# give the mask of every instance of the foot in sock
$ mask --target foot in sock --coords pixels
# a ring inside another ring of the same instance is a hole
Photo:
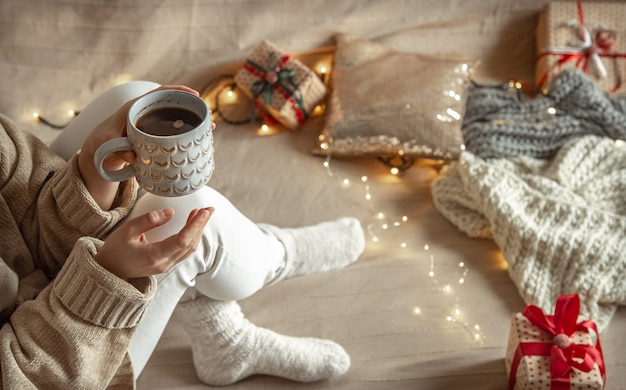
[[[365,247],[365,235],[360,223],[356,218],[344,217],[336,220],[324,222],[314,225],[298,228],[280,228],[272,225],[258,224],[262,228],[272,233],[284,244],[286,251],[286,258],[284,270],[280,271],[273,283],[284,279],[342,268],[356,261],[362,253]]]
[[[350,368],[350,358],[341,346],[329,340],[310,338],[300,338],[281,335],[267,329],[255,326],[246,319],[236,301],[224,302],[202,297],[197,300],[181,304],[185,317],[185,328],[190,335],[194,365],[199,379],[206,384],[214,386],[223,386],[235,383],[255,374],[271,375],[301,382],[310,382],[342,375]]]

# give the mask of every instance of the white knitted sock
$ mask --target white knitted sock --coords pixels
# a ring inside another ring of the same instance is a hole
[[[286,251],[286,259],[284,269],[280,271],[272,283],[285,279],[342,268],[356,261],[362,253],[365,247],[365,236],[359,220],[351,217],[345,217],[332,221],[324,222],[314,225],[298,228],[279,228],[272,225],[262,224],[258,225],[272,233],[284,244]]]
[[[199,379],[207,385],[222,386],[232,384],[254,374],[262,374],[275,376],[301,382],[310,382],[342,375],[350,368],[350,358],[341,346],[329,340],[310,338],[298,338],[281,335],[267,329],[256,326],[245,319],[240,307],[236,301],[224,302],[204,297],[180,305],[185,315],[185,328],[192,338],[191,342],[194,365]]]

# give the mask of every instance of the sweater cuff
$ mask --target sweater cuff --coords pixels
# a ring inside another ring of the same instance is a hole
[[[67,309],[82,319],[96,325],[110,329],[129,328],[137,325],[156,290],[156,279],[152,277],[142,279],[142,283],[134,284],[144,286],[144,290],[140,291],[132,285],[114,275],[99,265],[93,257],[104,243],[97,239],[83,236],[76,244],[67,261],[54,281],[53,292]]]
[[[138,186],[136,180],[129,180],[121,183],[114,203],[109,211],[102,210],[95,201],[85,186],[80,176],[78,168],[78,154],[74,156],[64,167],[56,173],[52,180],[52,190],[57,204],[62,214],[69,220],[72,225],[77,227],[85,236],[102,237],[106,234],[121,220],[129,214],[137,198]]]

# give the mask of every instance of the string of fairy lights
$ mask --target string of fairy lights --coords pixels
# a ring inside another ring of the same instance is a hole
[[[452,281],[442,281],[440,275],[449,275],[448,265],[438,263],[428,244],[412,249],[407,241],[392,244],[390,237],[398,237],[403,235],[397,233],[406,226],[409,219],[406,215],[393,217],[384,211],[377,209],[377,203],[372,188],[383,183],[374,183],[366,174],[353,179],[338,175],[332,167],[332,150],[330,146],[322,165],[329,178],[342,188],[360,191],[364,201],[363,205],[371,215],[371,221],[366,225],[367,235],[372,242],[390,249],[392,245],[397,245],[408,253],[414,253],[416,261],[428,263],[428,279],[432,285],[449,303],[441,307],[434,307],[427,309],[417,303],[408,314],[418,318],[428,315],[432,317],[439,317],[446,322],[457,325],[467,332],[471,341],[481,346],[486,338],[478,324],[471,324],[466,320],[460,297],[468,275],[469,269],[463,261],[456,264]],[[239,91],[231,76],[221,75],[209,81],[204,87],[201,94],[211,109],[214,120],[236,125],[253,123],[257,125],[257,135],[264,136],[275,134],[281,131],[278,124],[266,121],[267,117],[250,110],[250,98]],[[414,161],[400,160],[400,164],[382,160],[390,168],[388,173],[396,177],[412,165]],[[53,129],[62,129],[68,124],[55,124],[36,112],[33,115],[34,120]],[[329,66],[324,64],[317,67],[316,73],[327,84],[329,77]],[[311,116],[324,115],[325,103],[321,103],[312,111]],[[69,109],[67,117],[69,121],[80,112]]]
[[[452,277],[448,276],[449,281],[439,280],[440,269],[445,268],[440,274],[445,275],[451,272],[445,272],[446,265],[438,265],[434,255],[430,250],[430,245],[424,243],[423,248],[411,248],[407,241],[401,240],[396,245],[401,249],[414,253],[416,261],[428,261],[428,279],[439,293],[449,301],[449,306],[441,308],[424,309],[419,305],[412,307],[412,314],[418,318],[426,315],[439,316],[449,323],[460,326],[469,336],[471,341],[479,345],[483,345],[486,338],[479,324],[468,322],[461,301],[462,291],[467,279],[469,270],[465,262],[459,262],[456,266]],[[388,237],[394,237],[403,236],[397,231],[407,225],[409,218],[405,215],[398,217],[393,217],[375,207],[376,200],[372,193],[372,184],[370,178],[364,175],[356,179],[339,176],[331,166],[331,154],[329,153],[322,164],[330,179],[335,181],[338,186],[345,189],[354,188],[358,189],[362,194],[365,206],[372,216],[370,222],[365,226],[370,240],[374,243],[386,246],[389,250],[394,245]],[[443,309],[443,314],[439,313]]]
[[[428,244],[424,244],[422,248],[412,248],[408,242],[404,240],[397,242],[389,237],[403,237],[398,232],[408,225],[409,219],[407,215],[393,216],[383,210],[378,209],[373,187],[383,184],[378,182],[374,183],[366,174],[352,178],[337,173],[332,162],[332,144],[327,143],[325,139],[320,139],[321,147],[327,152],[322,165],[330,180],[334,181],[337,186],[344,189],[352,189],[360,192],[363,200],[363,204],[372,217],[366,227],[369,239],[374,243],[392,249],[391,246],[397,245],[400,249],[415,255],[416,261],[428,261],[428,280],[439,293],[450,302],[449,306],[441,308],[426,309],[419,305],[413,306],[411,314],[418,318],[425,315],[439,316],[446,322],[460,326],[469,336],[471,341],[479,345],[483,345],[486,338],[479,324],[469,322],[462,307],[461,296],[469,271],[467,266],[463,261],[456,264],[451,281],[444,282],[439,275],[444,277],[450,273],[444,266],[437,261]],[[389,174],[393,176],[399,176],[415,162],[405,158],[400,154],[396,159],[380,159],[389,169]],[[316,72],[326,84],[328,80],[329,68],[325,65],[319,65]],[[323,103],[314,109],[314,115],[323,115],[325,108]],[[261,129],[260,133],[267,132]]]

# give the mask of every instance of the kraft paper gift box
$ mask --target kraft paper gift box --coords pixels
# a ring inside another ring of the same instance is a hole
[[[235,75],[234,79],[238,87],[247,92],[261,108],[266,110],[270,115],[287,128],[294,130],[306,120],[313,108],[325,98],[327,90],[325,85],[318,75],[296,58],[286,54],[270,41],[265,40],[258,45],[249,56],[243,66]]]
[[[580,300],[577,294],[560,295],[557,301],[554,315],[545,315],[541,309],[533,305],[528,305],[524,311],[513,315],[505,360],[506,369],[509,376],[509,389],[603,389],[605,382],[605,371],[602,352],[597,328],[594,322],[579,317]]]
[[[536,33],[537,57],[535,75],[536,83],[539,90],[546,93],[555,75],[565,68],[576,67],[588,74],[600,88],[608,92],[620,95],[626,95],[626,22],[626,3],[620,2],[559,2],[548,3],[540,13]]]

